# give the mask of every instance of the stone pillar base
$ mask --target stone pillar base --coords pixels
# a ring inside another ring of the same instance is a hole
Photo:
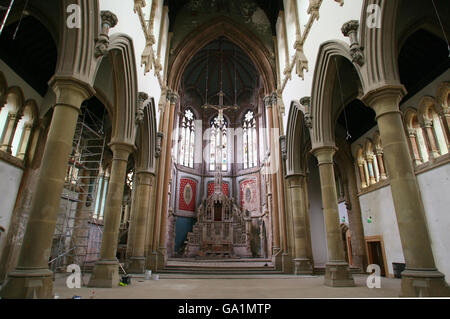
[[[350,272],[348,263],[344,262],[330,262],[326,264],[325,278],[324,282],[325,286],[334,287],[351,287],[355,286],[353,278]]]
[[[151,270],[153,272],[157,272],[158,266],[158,264],[159,254],[155,252],[151,252],[148,257],[147,260],[147,270]]]
[[[278,270],[282,271],[283,267],[282,258],[282,254],[279,248],[273,248],[272,259],[273,265],[274,265],[276,270]]]
[[[145,261],[145,257],[130,257],[128,262],[127,271],[128,273],[137,274],[143,274],[145,271],[145,265],[146,265]]]
[[[432,270],[424,269],[412,270],[406,269],[401,273],[402,279],[402,292],[401,297],[450,297],[450,288],[445,280],[445,275],[436,270]]]
[[[88,287],[106,288],[110,288],[117,287],[120,281],[118,268],[119,268],[118,262],[115,260],[99,260],[96,264],[88,284]]]
[[[295,269],[292,257],[290,254],[282,254],[282,269],[283,273],[288,274],[294,274],[294,269]]]
[[[0,294],[2,299],[54,299],[53,288],[53,272],[47,269],[27,270],[17,269],[8,274],[5,284],[2,289]]]
[[[297,275],[312,275],[313,273],[313,268],[309,259],[307,258],[296,258],[292,260],[294,261],[295,269],[294,274]]]
[[[158,250],[157,267],[157,271],[161,270],[165,267],[167,255],[166,257],[166,249],[164,248],[160,248],[159,252]]]

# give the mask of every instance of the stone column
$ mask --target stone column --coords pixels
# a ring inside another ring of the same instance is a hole
[[[416,129],[410,128],[412,129],[408,129],[408,135],[410,142],[412,150],[414,163],[416,166],[422,164],[421,158],[418,146],[417,139],[417,134]]]
[[[440,155],[436,141],[434,134],[433,127],[433,123],[431,120],[425,119],[423,129],[425,130],[428,142],[429,148],[430,153],[432,158],[436,158],[440,156]]]
[[[159,248],[160,258],[158,258],[158,269],[162,269],[164,267],[167,256],[166,255],[166,246],[167,224],[168,214],[169,200],[170,198],[168,194],[170,192],[169,188],[171,176],[171,172],[172,160],[171,155],[172,141],[172,137],[174,118],[174,114],[178,97],[176,93],[172,92],[169,96],[170,104],[168,131],[167,132],[166,149],[164,165],[164,171],[163,198],[161,213],[161,219],[159,235]]]
[[[162,204],[164,195],[163,192],[164,183],[165,163],[168,139],[167,138],[169,124],[170,106],[170,101],[169,97],[172,91],[167,90],[167,92],[163,92],[160,103],[161,117],[159,125],[162,127],[161,138],[161,149],[160,160],[158,160],[158,165],[157,182],[155,192],[155,207],[153,223],[153,228],[151,232],[151,238],[149,238],[149,253],[147,263],[147,268],[155,272],[157,271],[158,263],[158,253],[160,234]]]
[[[354,286],[353,278],[349,270],[349,266],[345,259],[345,254],[341,234],[338,206],[337,194],[335,180],[333,157],[337,149],[334,146],[315,148],[312,153],[317,157],[320,175],[322,198],[327,236],[328,256],[329,259],[326,265],[325,282],[325,286],[338,287],[347,287]]]
[[[406,268],[402,275],[402,295],[406,297],[421,296],[450,296],[450,291],[445,281],[444,275],[437,270],[435,264],[428,232],[425,211],[407,143],[407,138],[403,129],[401,113],[399,109],[399,103],[405,91],[403,86],[390,86],[367,94],[364,98],[365,104],[372,107],[375,111],[384,151],[386,164],[389,175],[392,195],[406,264]]]
[[[291,205],[294,227],[294,232],[295,252],[293,262],[294,260],[295,270],[294,272],[296,275],[313,274],[313,268],[310,260],[308,257],[308,247],[307,228],[309,228],[309,224],[307,224],[307,217],[308,211],[304,202],[306,190],[304,180],[306,176],[298,175],[292,175],[287,177],[287,178],[291,201]]]
[[[91,277],[88,286],[93,287],[109,288],[116,287],[119,283],[118,262],[116,258],[121,218],[124,188],[128,158],[130,154],[134,149],[133,145],[115,142],[110,145],[113,155],[110,178],[107,193],[104,214],[104,224],[100,257],[95,266]]]
[[[17,125],[21,117],[22,116],[18,113],[14,114],[15,113],[9,113],[8,116],[6,123],[5,128],[2,144],[0,147],[0,151],[1,150],[8,153],[8,154],[12,154],[12,144]]]
[[[384,164],[383,152],[382,149],[377,147],[376,150],[376,154],[379,167],[380,172],[380,176],[381,180],[386,180],[387,178],[387,176]]]
[[[19,148],[17,157],[20,159],[24,160],[28,147],[30,137],[34,126],[33,127],[33,123],[27,123],[24,125],[24,129],[20,144],[19,143]]]
[[[277,179],[276,174],[274,171],[274,156],[271,156],[270,160],[269,170],[268,174],[270,175],[271,196],[269,197],[273,215],[272,218],[273,231],[272,238],[272,256],[275,262],[277,268],[281,267],[281,257],[280,236],[279,209],[277,203],[278,196],[277,187]],[[273,147],[273,123],[272,100],[272,96],[267,96],[264,100],[268,115],[269,133],[269,141],[268,141],[270,149]],[[271,150],[271,155],[273,154],[273,150]]]
[[[369,184],[371,185],[376,184],[375,171],[374,167],[374,163],[373,154],[368,154],[367,157],[367,162],[369,174]]]
[[[128,273],[144,273],[145,269],[145,240],[147,220],[151,208],[150,203],[151,205],[150,199],[152,191],[154,177],[153,173],[146,171],[136,171],[135,180],[135,197],[132,209],[130,230],[133,230],[129,237],[134,239],[129,244],[128,250],[130,254],[128,266]]]
[[[442,125],[446,141],[448,150],[450,151],[450,108],[445,108],[440,112],[441,122],[442,120]]]
[[[73,82],[57,80],[52,86],[56,94],[56,102],[43,155],[41,168],[34,193],[27,227],[21,248],[18,264],[14,271],[10,273],[1,293],[2,298],[53,298],[53,286],[52,273],[48,268],[48,264],[53,236],[57,220],[61,195],[63,187],[77,121],[80,110],[81,103],[91,95],[92,91]]]
[[[358,161],[359,173],[360,173],[361,185],[362,188],[366,188],[368,185],[367,186],[365,171],[364,166],[364,162],[360,161]]]

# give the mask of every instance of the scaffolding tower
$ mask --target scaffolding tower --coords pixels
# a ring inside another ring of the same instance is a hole
[[[101,171],[105,147],[104,118],[99,118],[85,106],[81,106],[82,113],[79,117],[77,123],[63,191],[61,195],[61,199],[58,217],[54,235],[51,256],[49,263],[50,268],[55,272],[65,271],[67,266],[71,264],[78,264],[84,274],[88,263],[98,259],[101,240],[94,217],[97,198],[101,196],[98,185],[98,176]]]

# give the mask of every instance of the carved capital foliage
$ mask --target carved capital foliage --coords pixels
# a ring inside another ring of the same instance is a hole
[[[107,53],[109,45],[109,30],[117,25],[118,20],[116,15],[110,11],[101,11],[101,18],[102,30],[100,35],[96,43],[95,50],[95,57],[99,57],[103,56]]]
[[[341,30],[344,36],[347,37],[353,32],[358,32],[359,26],[359,21],[355,20],[351,20],[347,22],[342,26]]]
[[[136,113],[136,123],[137,125],[141,125],[143,123],[144,119],[144,103],[148,98],[148,94],[147,94],[144,92],[139,92],[138,95],[138,99],[139,103],[137,112]]]
[[[269,96],[265,96],[264,99],[264,103],[266,108],[268,108],[272,107],[272,97],[270,94]]]
[[[143,92],[139,92],[138,95],[138,99],[140,104],[142,104],[147,100],[148,100],[149,97],[147,93]]]
[[[299,100],[300,104],[304,106],[304,107],[308,109],[310,108],[311,98],[312,97],[306,96],[308,97],[304,97]]]
[[[412,128],[408,129],[408,135],[411,137],[416,137],[417,134],[416,129]]]
[[[429,119],[424,119],[424,123],[423,121],[424,125],[423,123],[424,128],[431,128],[433,125],[433,121]]]
[[[282,136],[279,137],[279,138],[281,149],[281,151],[282,159],[285,160],[287,159],[287,153],[286,136],[284,135]]]
[[[108,32],[110,27],[111,28],[112,28],[116,26],[118,22],[118,19],[116,15],[110,11],[101,11],[101,18],[102,26],[108,25]]]
[[[359,21],[355,20],[350,20],[342,26],[341,30],[344,36],[349,37],[350,41],[350,54],[352,57],[352,62],[357,64],[362,67],[365,61],[363,52],[359,43],[358,40]]]
[[[276,105],[278,101],[278,95],[275,91],[271,96],[272,101],[272,105]]]
[[[447,117],[450,116],[450,108],[443,108],[442,112],[443,116]]]
[[[352,62],[358,64],[359,66],[363,66],[365,62],[364,54],[362,52],[359,46],[359,44],[357,48],[355,47],[350,50],[350,53],[352,57]]]
[[[156,137],[155,153],[155,157],[158,158],[160,157],[161,153],[161,149],[162,141],[164,134],[161,132],[157,132]]]
[[[313,125],[312,116],[310,113],[306,113],[305,116],[305,125],[308,129],[312,129]]]
[[[169,91],[167,97],[171,104],[175,104],[177,103],[179,98],[178,94],[172,91]]]

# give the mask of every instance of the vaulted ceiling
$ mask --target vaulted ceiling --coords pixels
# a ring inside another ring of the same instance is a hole
[[[210,43],[202,49],[192,58],[183,75],[183,90],[187,95],[186,103],[190,103],[194,106],[205,103],[207,93],[208,95],[208,103],[213,104],[218,104],[218,98],[217,94],[221,89],[225,94],[224,103],[228,105],[233,105],[236,103],[243,105],[255,104],[253,97],[255,89],[259,84],[258,78],[259,78],[256,68],[250,59],[241,48],[236,45],[225,37],[222,37]]]
[[[278,16],[279,11],[283,9],[283,0],[253,0],[265,13],[270,21],[271,25],[272,33],[275,34],[275,27]],[[175,21],[175,17],[178,15],[185,5],[189,3],[194,0],[165,0],[165,5],[169,5],[169,15],[170,21]],[[210,0],[211,7],[215,7],[217,11],[226,10],[227,7],[230,0]],[[240,2],[249,1],[247,0],[235,0]],[[196,2],[201,2],[198,0],[196,0]]]

